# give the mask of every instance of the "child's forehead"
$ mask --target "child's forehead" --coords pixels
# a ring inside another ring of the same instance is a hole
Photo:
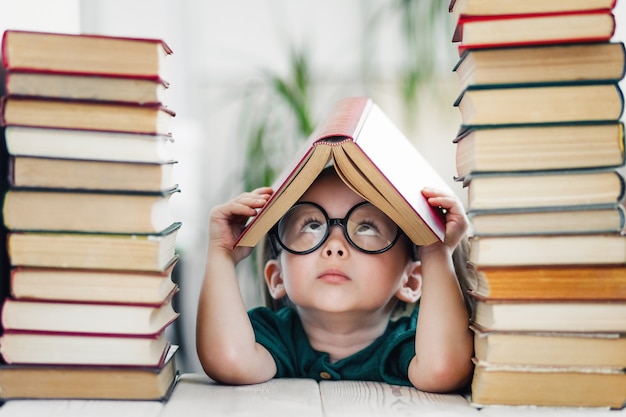
[[[349,208],[365,200],[361,196],[357,194],[344,183],[333,170],[325,170],[313,183],[300,199],[302,201],[314,202],[320,205],[331,214],[329,210],[333,207],[338,207]]]

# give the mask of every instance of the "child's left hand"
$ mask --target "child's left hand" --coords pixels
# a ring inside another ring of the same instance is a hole
[[[453,251],[461,241],[465,234],[469,225],[464,208],[457,196],[446,193],[440,190],[426,187],[422,190],[422,194],[427,198],[429,204],[434,207],[441,207],[445,212],[446,226],[444,244]]]

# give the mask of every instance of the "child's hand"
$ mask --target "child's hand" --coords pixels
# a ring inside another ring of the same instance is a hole
[[[431,188],[423,188],[422,193],[427,199],[429,204],[434,207],[439,207],[445,210],[446,228],[444,242],[452,251],[460,243],[468,228],[468,220],[466,216],[465,211],[459,199],[454,195],[448,194],[440,190]]]
[[[263,207],[273,192],[271,188],[267,187],[262,187],[249,192],[243,193],[232,200],[222,205],[214,207],[210,212],[209,225],[209,244],[210,248],[223,250],[231,255],[236,264],[251,253],[252,248],[242,247],[233,248],[235,242],[243,230],[248,219],[257,214],[256,209]]]

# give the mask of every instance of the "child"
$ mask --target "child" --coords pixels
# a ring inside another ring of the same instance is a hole
[[[263,382],[275,377],[370,380],[413,386],[424,391],[445,392],[465,387],[471,377],[473,345],[471,332],[468,327],[469,315],[452,260],[452,253],[463,240],[468,224],[462,205],[456,197],[430,189],[422,190],[430,205],[442,207],[446,213],[445,241],[419,248],[419,261],[415,258],[415,247],[389,218],[347,187],[331,167],[324,170],[295,206],[279,222],[269,235],[276,256],[265,263],[264,274],[267,287],[273,299],[286,299],[288,306],[275,312],[265,307],[246,312],[239,290],[235,268],[238,262],[250,254],[252,248],[232,247],[247,221],[268,199],[273,190],[266,187],[242,194],[233,200],[212,210],[210,216],[208,253],[204,283],[200,294],[197,321],[197,351],[204,370],[212,379],[230,384],[250,384]],[[391,321],[392,313],[401,304],[411,304],[421,300],[410,316]]]

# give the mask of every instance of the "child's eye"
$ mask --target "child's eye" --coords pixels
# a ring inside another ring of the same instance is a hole
[[[358,235],[364,235],[375,236],[379,235],[379,232],[375,225],[371,223],[362,222],[364,223],[361,223],[355,228],[354,233]]]
[[[302,226],[300,229],[301,233],[323,233],[323,227],[324,223],[314,219],[310,219],[302,222]]]

